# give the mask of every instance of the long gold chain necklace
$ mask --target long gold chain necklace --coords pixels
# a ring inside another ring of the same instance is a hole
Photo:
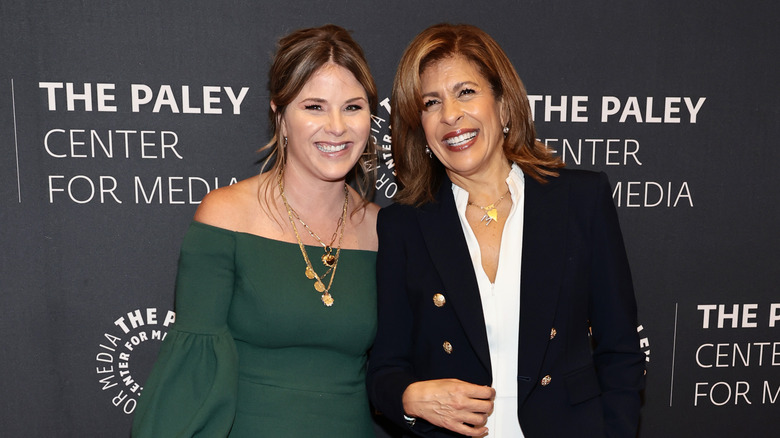
[[[333,236],[331,243],[327,245],[301,220],[299,215],[292,209],[287,200],[284,192],[283,173],[279,174],[278,181],[279,190],[300,249],[306,264],[305,274],[308,279],[315,280],[314,287],[316,291],[322,294],[321,299],[324,304],[329,307],[333,305],[334,300],[330,293],[338,264],[340,252],[343,240],[344,231],[346,224],[346,217],[348,209],[349,194],[346,182],[344,186],[345,198],[342,215],[337,224],[337,229]],[[309,233],[325,247],[325,253],[321,258],[325,266],[328,266],[328,270],[321,276],[317,274],[313,267],[300,237],[295,221],[296,219],[302,223]],[[334,256],[332,253],[332,245],[337,233],[339,234],[339,242]],[[323,281],[330,274],[328,285],[326,288]]]
[[[483,217],[479,220],[481,222],[485,221],[485,226],[487,226],[493,221],[498,222],[498,215],[497,208],[500,203],[510,192],[508,189],[498,200],[486,206],[481,206],[474,203],[468,200],[468,205],[474,206],[480,208],[484,213]]]

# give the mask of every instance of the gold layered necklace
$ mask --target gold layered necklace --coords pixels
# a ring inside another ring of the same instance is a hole
[[[480,220],[480,222],[485,222],[485,226],[487,226],[493,221],[498,222],[498,215],[497,208],[500,203],[510,192],[508,189],[499,199],[492,203],[486,206],[481,206],[474,203],[468,200],[468,205],[474,206],[481,209],[484,213],[483,217]]]
[[[325,244],[300,217],[296,211],[290,206],[285,196],[282,171],[278,178],[278,187],[301,252],[306,264],[305,275],[309,280],[315,280],[314,288],[317,292],[322,294],[321,299],[324,304],[329,307],[333,305],[334,300],[330,293],[338,264],[346,222],[346,217],[348,209],[349,195],[347,184],[344,185],[345,198],[341,217],[337,223],[336,230],[332,236],[330,244]],[[314,238],[323,246],[325,251],[321,258],[322,262],[328,269],[322,276],[318,275],[314,269],[301,239],[295,221],[297,220],[300,222],[313,238]],[[334,255],[332,246],[335,240],[338,233],[338,245]],[[327,287],[322,281],[330,275]]]

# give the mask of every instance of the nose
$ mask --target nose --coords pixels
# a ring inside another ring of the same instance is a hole
[[[449,125],[453,125],[457,123],[463,116],[463,111],[458,101],[451,99],[445,99],[442,103],[442,122]]]
[[[335,110],[330,113],[328,117],[328,122],[326,128],[327,132],[336,136],[340,136],[345,133],[346,129],[346,124],[344,120],[344,117],[340,110]]]

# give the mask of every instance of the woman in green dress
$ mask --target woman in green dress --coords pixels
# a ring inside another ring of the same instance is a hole
[[[370,135],[371,115],[377,107],[377,91],[362,50],[342,27],[330,25],[300,30],[281,39],[269,73],[270,119],[273,137],[264,149],[270,152],[259,175],[209,193],[201,203],[182,245],[176,289],[177,321],[166,337],[135,413],[133,437],[374,437],[364,380],[367,351],[372,344],[376,328],[375,266],[377,243],[375,224],[378,207],[368,201],[373,190],[375,153]]]

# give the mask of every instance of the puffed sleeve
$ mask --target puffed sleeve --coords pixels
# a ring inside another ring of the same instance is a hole
[[[156,363],[146,383],[135,413],[132,436],[137,438],[184,437],[224,437],[228,435],[235,415],[238,366],[236,346],[227,326],[227,315],[234,287],[234,271],[235,235],[229,231],[193,222],[184,239],[181,250],[176,285],[176,322],[169,331],[163,343]]]

